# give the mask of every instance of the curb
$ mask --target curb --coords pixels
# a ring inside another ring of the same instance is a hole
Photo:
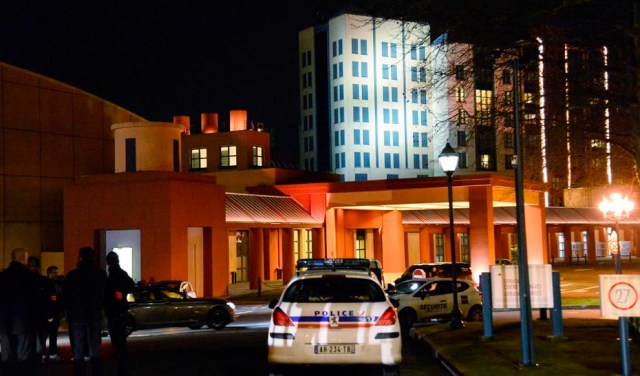
[[[428,349],[431,353],[433,358],[437,360],[448,373],[452,376],[462,376],[462,373],[454,365],[441,355],[429,341],[426,337],[420,335],[416,332],[415,328],[410,328],[409,336],[420,341],[425,344]]]

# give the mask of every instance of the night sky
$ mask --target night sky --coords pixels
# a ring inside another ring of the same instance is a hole
[[[191,115],[193,125],[199,125],[199,114],[203,112],[218,112],[221,124],[227,122],[229,109],[246,109],[250,120],[261,121],[269,128],[286,129],[298,123],[298,77],[297,64],[298,32],[314,23],[319,15],[333,12],[341,2],[316,0],[292,1],[239,1],[224,3],[217,1],[139,1],[135,0],[106,2],[20,1],[0,0],[0,60],[67,83],[121,106],[152,121],[171,121],[174,115]]]

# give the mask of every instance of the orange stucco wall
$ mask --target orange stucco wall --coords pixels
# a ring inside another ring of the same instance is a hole
[[[188,272],[187,263],[188,227],[204,227],[204,259],[212,264],[203,266],[203,271],[210,271],[203,294],[213,296],[223,296],[227,294],[228,262],[228,251],[227,232],[224,211],[224,189],[215,183],[215,178],[163,172],[138,173],[91,176],[79,179],[75,185],[64,188],[65,238],[65,247],[69,252],[65,252],[65,269],[73,268],[77,260],[77,251],[81,246],[90,245],[100,249],[98,230],[138,229],[140,233],[141,251],[141,278],[146,281],[165,279],[187,279]]]

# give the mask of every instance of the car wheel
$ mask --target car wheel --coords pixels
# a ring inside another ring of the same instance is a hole
[[[398,366],[383,366],[382,371],[382,375],[385,376],[398,376],[400,375],[400,371]]]
[[[472,307],[471,308],[468,313],[467,317],[468,321],[472,322],[477,321],[482,321],[483,317],[482,307],[477,305]]]
[[[207,319],[207,326],[212,329],[219,330],[223,329],[229,321],[228,315],[226,311],[220,308],[213,308],[209,313]]]
[[[127,337],[135,330],[135,321],[133,317],[129,316],[127,319],[125,330],[125,333]]]
[[[399,314],[399,318],[401,329],[403,333],[408,333],[409,331],[413,326],[417,319],[417,317],[416,312],[411,309],[403,309]]]

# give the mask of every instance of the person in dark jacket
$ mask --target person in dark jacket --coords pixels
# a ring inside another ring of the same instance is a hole
[[[7,269],[0,273],[0,345],[2,349],[2,355],[0,365],[0,375],[35,375],[38,371],[35,359],[36,325],[36,299],[39,293],[38,278],[27,267],[28,251],[22,248],[12,250],[11,257],[12,261]]]
[[[118,368],[118,376],[124,376],[128,375],[126,332],[128,305],[127,296],[133,289],[134,283],[131,277],[120,267],[118,254],[114,252],[109,252],[106,257],[106,262],[108,266],[108,276],[105,296],[104,307],[108,322],[109,333],[112,345],[115,352]]]
[[[107,277],[105,271],[97,267],[97,258],[96,251],[90,247],[82,247],[79,252],[79,261],[76,268],[68,273],[63,281],[62,294],[69,329],[70,339],[73,356],[73,366],[75,375],[85,376],[86,372],[84,361],[84,357],[88,355],[90,357],[93,376],[102,376],[104,372],[100,353],[101,337],[101,322],[106,282]]]
[[[46,356],[45,352],[46,348],[46,342],[48,335],[48,330],[49,324],[53,319],[53,314],[52,295],[55,295],[55,287],[52,281],[47,277],[41,274],[41,267],[40,258],[31,255],[28,259],[28,269],[34,273],[37,277],[39,290],[37,298],[36,311],[36,358],[40,359],[44,362]]]
[[[49,345],[48,358],[50,360],[57,361],[62,359],[58,353],[57,340],[60,325],[60,321],[63,309],[61,299],[61,288],[62,290],[61,282],[58,276],[58,266],[52,265],[47,268],[47,276],[52,282],[54,289],[54,295],[51,296],[52,312],[52,319],[49,323],[48,330]]]

